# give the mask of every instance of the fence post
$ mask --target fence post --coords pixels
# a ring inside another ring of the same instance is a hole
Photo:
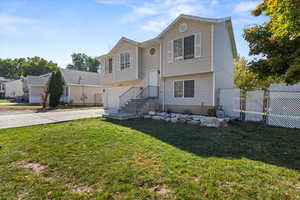
[[[246,101],[247,91],[245,91],[242,89],[240,89],[240,119],[243,121],[245,121],[245,117],[246,105]]]
[[[268,121],[269,111],[269,107],[270,91],[268,90],[264,90],[263,101],[263,121],[266,125]]]

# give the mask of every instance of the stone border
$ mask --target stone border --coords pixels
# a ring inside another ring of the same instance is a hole
[[[186,123],[188,124],[201,126],[208,127],[228,127],[228,122],[232,119],[228,118],[222,118],[212,117],[201,115],[193,115],[177,113],[157,112],[151,111],[147,114],[142,116],[144,117],[142,118],[149,119],[158,120],[162,120],[166,122],[176,123],[180,123],[182,124]]]

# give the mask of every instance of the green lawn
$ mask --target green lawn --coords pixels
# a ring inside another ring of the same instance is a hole
[[[10,103],[14,101],[13,99],[0,99],[0,103]]]
[[[162,121],[146,120],[124,121],[117,121],[101,119],[87,119],[63,123],[0,130],[0,143],[2,147],[0,151],[0,199],[173,199],[289,199],[293,200],[300,199],[300,131],[293,129],[273,128],[253,123],[235,123],[224,129],[198,127],[190,125],[176,124],[166,124]]]

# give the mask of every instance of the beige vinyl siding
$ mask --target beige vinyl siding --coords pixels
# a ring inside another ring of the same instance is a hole
[[[166,105],[177,105],[202,106],[212,106],[213,104],[213,77],[212,73],[208,73],[206,74],[193,75],[185,76],[172,77],[170,78],[165,78],[165,92],[164,96]],[[195,80],[194,86],[195,84],[194,97],[192,98],[175,98],[174,95],[174,81],[176,81],[177,80]],[[163,98],[159,98],[161,99],[161,105],[163,102]]]
[[[23,84],[22,80],[15,80],[13,81],[12,81],[5,83],[5,97],[10,98],[20,97],[23,96],[24,92],[23,94]]]
[[[69,102],[70,104],[79,105],[99,105],[103,103],[102,100],[102,92],[103,88],[102,87],[84,86],[69,86]]]
[[[161,71],[163,77],[166,77],[182,75],[186,75],[198,73],[202,73],[211,72],[211,24],[209,23],[182,19],[167,32],[162,38],[162,73]],[[169,53],[168,44],[172,40],[189,36],[195,34],[201,34],[201,56],[197,58],[182,60],[174,60],[170,63],[167,58]],[[182,33],[178,31],[178,28],[181,23],[186,23],[188,27],[186,32]]]
[[[101,78],[103,84],[108,84],[116,82],[121,82],[125,81],[138,80],[140,79],[139,72],[139,65],[138,67],[139,59],[139,55],[138,57],[139,52],[140,52],[138,47],[125,41],[122,41],[118,46],[111,55],[108,56],[100,60],[103,66],[103,69],[108,66],[108,60],[111,56],[113,60],[113,66],[112,73],[103,73],[101,77]],[[126,52],[130,53],[130,68],[127,68],[123,70],[121,70],[120,65],[120,54]]]
[[[233,88],[234,70],[233,55],[232,53],[230,40],[227,29],[228,28],[225,22],[223,23],[219,23],[214,25],[214,55],[213,64],[215,75],[215,88]]]
[[[160,68],[160,46],[158,45],[153,45],[146,48],[142,48],[141,54],[142,66],[142,80],[144,81],[144,85],[147,86],[149,82],[149,72],[152,71],[158,71]],[[151,56],[149,52],[151,48],[155,48],[155,54]],[[159,74],[158,75],[159,77]]]

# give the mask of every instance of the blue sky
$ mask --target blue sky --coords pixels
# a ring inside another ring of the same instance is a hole
[[[150,39],[156,35],[181,13],[214,18],[232,16],[235,37],[239,54],[248,57],[248,44],[242,37],[243,29],[246,25],[253,24],[259,24],[267,19],[264,17],[255,17],[251,16],[250,11],[260,2],[255,0],[154,0],[0,0],[0,58],[10,58],[39,56],[58,63],[62,67],[71,62],[71,53],[85,53],[90,56],[98,56],[109,51],[120,38],[122,36],[138,41],[142,41]]]

